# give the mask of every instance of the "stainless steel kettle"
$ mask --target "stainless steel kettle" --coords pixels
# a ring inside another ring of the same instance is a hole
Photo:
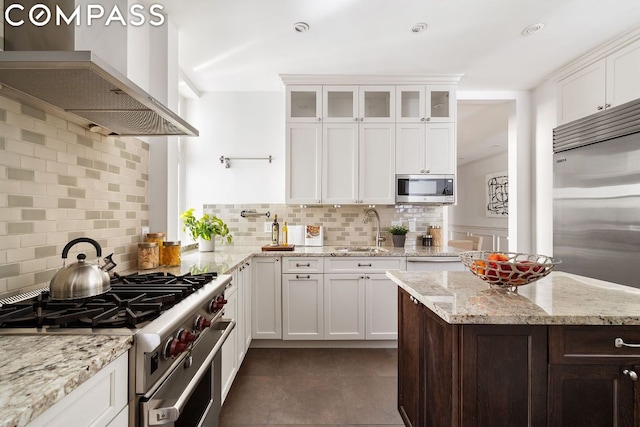
[[[64,300],[86,298],[105,293],[111,289],[110,278],[108,272],[116,266],[111,258],[113,253],[104,259],[106,264],[103,266],[86,262],[86,256],[83,252],[77,255],[78,262],[65,266],[68,253],[72,246],[78,243],[84,242],[92,244],[95,248],[97,253],[97,257],[101,258],[102,250],[98,242],[90,238],[82,237],[70,241],[64,248],[62,252],[63,268],[56,273],[50,282],[49,290],[51,299]]]

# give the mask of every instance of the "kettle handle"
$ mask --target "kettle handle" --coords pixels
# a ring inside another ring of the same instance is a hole
[[[84,242],[92,244],[95,248],[97,253],[97,258],[101,257],[102,249],[98,242],[90,238],[85,237],[81,237],[73,240],[68,243],[64,248],[62,252],[62,259],[66,259],[69,251],[71,247],[78,243]]]

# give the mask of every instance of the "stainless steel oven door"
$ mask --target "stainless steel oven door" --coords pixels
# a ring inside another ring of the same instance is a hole
[[[211,326],[210,330],[198,340],[182,363],[176,367],[158,387],[147,396],[140,398],[140,426],[145,427],[160,425],[168,427],[184,427],[217,426],[220,409],[221,389],[221,348],[231,331],[235,326],[235,320],[220,320]]]

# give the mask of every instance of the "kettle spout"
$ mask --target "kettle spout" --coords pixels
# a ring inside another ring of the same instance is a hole
[[[112,260],[113,253],[102,259],[105,261],[105,265],[101,267],[105,272],[109,272],[110,271],[118,265]]]

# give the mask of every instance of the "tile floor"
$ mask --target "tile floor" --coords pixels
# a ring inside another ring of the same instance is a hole
[[[313,425],[358,426],[403,426],[397,410],[397,349],[265,349],[251,348],[247,354],[222,409],[219,427],[245,427]]]

